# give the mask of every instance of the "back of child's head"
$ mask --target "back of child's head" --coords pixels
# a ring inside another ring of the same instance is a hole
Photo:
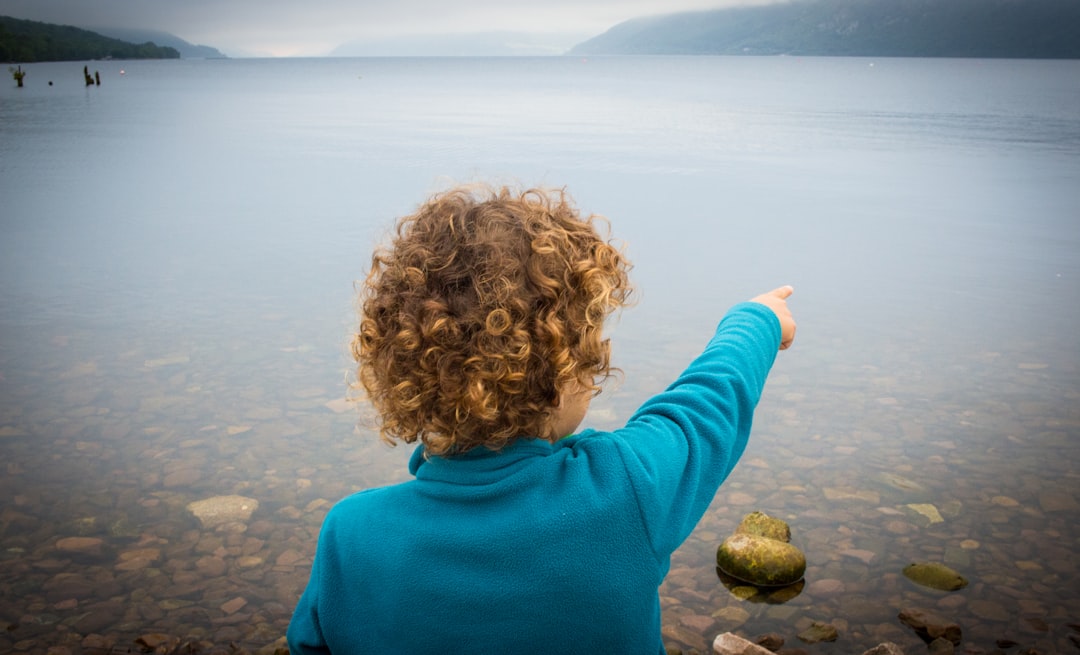
[[[557,438],[549,433],[549,422],[562,391],[580,386],[598,392],[598,383],[611,374],[609,342],[601,334],[606,317],[629,300],[628,262],[619,251],[595,231],[596,216],[582,218],[568,196],[561,190],[512,191],[507,188],[459,187],[434,196],[415,213],[400,219],[391,245],[374,253],[371,269],[361,291],[360,326],[351,343],[359,380],[381,417],[380,432],[385,441],[423,442],[428,455],[456,455],[481,445],[496,450],[521,437]]]

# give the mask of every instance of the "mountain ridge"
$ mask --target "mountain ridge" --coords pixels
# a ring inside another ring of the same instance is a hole
[[[228,58],[225,54],[216,48],[210,46],[193,44],[171,33],[155,30],[129,28],[97,27],[92,30],[107,37],[134,43],[152,42],[159,46],[175,48],[183,59],[197,59],[202,58],[209,59]]]
[[[1080,3],[1073,0],[796,0],[781,4],[761,5],[678,13],[632,19],[619,24],[604,33],[576,45],[567,55],[650,55],[671,54],[849,56],[987,57],[1080,59]]]

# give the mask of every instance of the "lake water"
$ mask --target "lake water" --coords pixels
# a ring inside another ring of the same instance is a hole
[[[964,628],[963,652],[991,652],[1002,638],[1044,653],[1075,651],[1080,624],[1080,61],[658,57],[557,59],[357,59],[89,62],[103,83],[84,88],[80,63],[28,64],[24,89],[0,82],[0,573],[0,652],[124,650],[148,632],[256,650],[279,640],[306,579],[321,519],[330,504],[353,490],[404,480],[409,449],[379,445],[366,419],[341,402],[350,365],[345,348],[354,318],[353,285],[395,219],[447,184],[480,180],[566,187],[584,211],[606,215],[633,262],[639,301],[612,326],[615,361],[626,375],[593,403],[586,426],[614,428],[698,352],[727,306],[775,286],[792,283],[800,336],[774,367],[746,454],[694,534],[676,554],[662,592],[667,644],[702,651],[718,632],[775,633],[810,652],[855,653],[888,639],[917,654],[926,646],[896,615],[910,606],[931,610]],[[805,585],[797,596],[741,599],[716,576],[714,551],[745,513],[757,509],[784,518],[809,561]],[[191,501],[236,494],[259,501],[245,528],[203,529],[186,507]],[[970,580],[960,591],[942,592],[913,584],[900,573],[913,561],[944,562]],[[816,621],[837,627],[837,643],[805,644],[795,636]]]

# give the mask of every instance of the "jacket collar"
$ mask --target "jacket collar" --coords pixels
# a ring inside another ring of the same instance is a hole
[[[409,462],[409,472],[420,479],[456,480],[462,476],[473,476],[482,473],[514,468],[524,460],[534,457],[542,457],[550,455],[557,446],[548,441],[536,438],[519,438],[498,452],[481,446],[462,454],[450,456],[426,456],[423,445],[418,446],[413,452]]]

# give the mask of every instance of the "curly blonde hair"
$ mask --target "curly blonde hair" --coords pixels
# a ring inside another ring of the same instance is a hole
[[[629,303],[631,291],[628,275],[631,266],[620,250],[600,237],[595,228],[597,216],[582,218],[564,190],[530,189],[519,193],[502,188],[469,186],[438,193],[413,214],[400,219],[390,247],[375,251],[371,269],[360,291],[360,325],[350,344],[360,383],[380,415],[380,437],[388,443],[421,441],[429,455],[456,455],[481,445],[496,451],[521,436],[548,437],[550,419],[563,390],[583,388],[598,394],[601,382],[611,375],[610,342],[601,335],[606,316]]]

